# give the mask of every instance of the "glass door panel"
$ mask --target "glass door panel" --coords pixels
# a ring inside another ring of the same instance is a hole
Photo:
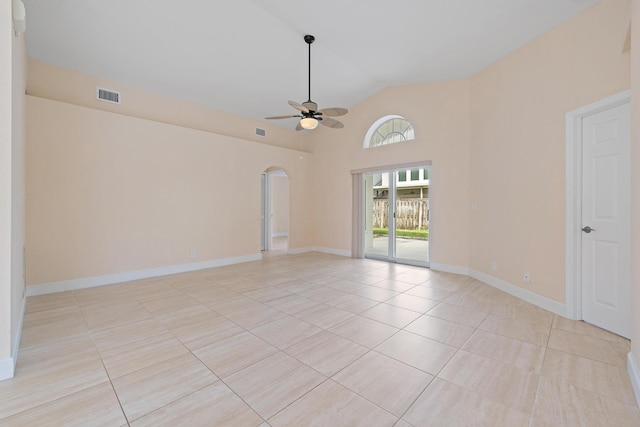
[[[364,211],[365,215],[365,255],[371,258],[388,259],[391,255],[390,251],[388,231],[389,231],[389,177],[390,173],[385,172],[379,173],[364,174],[365,184],[365,207]]]
[[[429,168],[415,168],[406,170],[399,170],[394,173],[396,185],[394,201],[395,205],[394,217],[395,221],[395,259],[401,262],[420,265],[428,265],[429,259],[429,241],[428,237],[429,229],[429,186],[428,182]]]

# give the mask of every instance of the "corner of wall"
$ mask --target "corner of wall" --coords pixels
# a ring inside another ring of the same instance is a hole
[[[455,274],[465,275],[470,276],[470,270],[468,266],[450,265],[431,262],[430,267],[431,270],[438,271]]]
[[[347,257],[351,257],[352,255],[351,251],[347,250],[331,248],[316,246],[314,248],[313,246],[313,251],[332,255]]]

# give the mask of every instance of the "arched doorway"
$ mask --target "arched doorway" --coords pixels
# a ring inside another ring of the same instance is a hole
[[[277,167],[270,167],[262,173],[261,181],[262,185],[261,208],[261,250],[264,255],[275,255],[287,253],[289,237],[289,181],[287,173],[284,169]]]

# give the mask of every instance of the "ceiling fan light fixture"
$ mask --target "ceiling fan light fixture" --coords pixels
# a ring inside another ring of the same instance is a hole
[[[305,129],[311,130],[316,128],[318,125],[318,120],[312,117],[305,117],[300,120],[300,126]]]
[[[295,128],[296,131],[309,130],[317,129],[318,124],[334,129],[339,129],[344,127],[343,123],[331,117],[345,115],[349,111],[345,108],[327,108],[319,111],[317,104],[311,100],[311,45],[314,41],[315,37],[311,35],[305,35],[303,40],[307,43],[309,52],[308,59],[308,100],[300,104],[294,101],[288,101],[290,106],[299,111],[299,113],[295,115],[276,116],[266,117],[266,119],[278,119],[301,118]]]

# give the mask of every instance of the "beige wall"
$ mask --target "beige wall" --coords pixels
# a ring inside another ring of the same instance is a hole
[[[565,300],[565,208],[565,113],[630,88],[629,53],[622,53],[629,22],[629,2],[625,0],[603,0],[592,8],[533,41],[475,76],[471,80],[471,201],[477,203],[478,210],[471,215],[470,268],[477,270],[560,302]],[[523,282],[523,272],[531,272],[531,283]],[[491,261],[497,261],[497,272],[491,271]]]
[[[432,262],[452,266],[467,266],[469,241],[468,217],[469,183],[469,88],[467,79],[461,80],[390,88],[379,93],[355,107],[343,119],[346,128],[338,131],[324,128],[312,134],[315,162],[314,200],[316,204],[314,210],[314,242],[316,246],[347,251],[351,251],[351,170],[414,162],[432,161],[432,171],[430,185],[431,208],[430,237]],[[386,115],[401,115],[414,125],[416,140],[404,143],[367,149],[363,148],[365,134],[375,121]]]
[[[308,145],[295,131],[216,110],[199,105],[160,95],[112,81],[66,69],[32,59],[28,60],[28,91],[29,95],[50,99],[101,110],[167,123],[239,138],[247,140],[305,151],[309,151]],[[96,100],[96,86],[120,92],[122,101],[118,105]],[[266,129],[266,137],[260,137],[255,134],[255,127]]]
[[[309,188],[312,156],[308,153],[61,102],[30,96],[27,100],[28,133],[27,138],[27,245],[29,249],[29,284],[42,284],[103,275],[256,254],[260,252],[260,175],[271,166],[278,165],[288,172],[292,195],[296,202],[291,211],[290,248],[305,247],[311,245]],[[189,258],[191,250],[196,250],[196,258]]]
[[[632,156],[631,160],[632,180],[632,204],[631,239],[632,255],[631,288],[632,292],[631,307],[632,322],[631,335],[632,352],[636,365],[640,368],[640,262],[640,221],[636,220],[640,217],[640,0],[631,0],[631,14],[633,23],[631,44],[632,48],[631,72],[632,102]],[[640,394],[637,398],[640,402]]]
[[[20,324],[24,293],[23,288],[24,204],[24,115],[25,59],[24,36],[14,37],[11,18],[12,14],[11,1],[0,2],[0,380],[13,374],[14,357],[17,349],[17,339],[20,333]]]

